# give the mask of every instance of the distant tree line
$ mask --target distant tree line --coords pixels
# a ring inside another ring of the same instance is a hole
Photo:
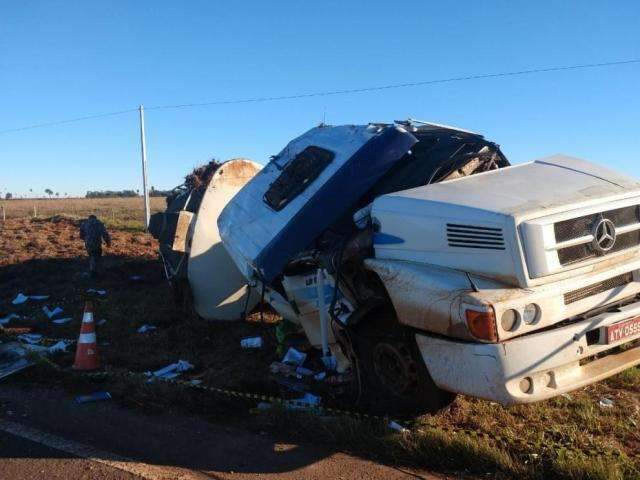
[[[106,190],[102,191],[87,191],[85,198],[120,198],[135,197],[139,196],[138,192],[131,190],[125,190],[117,191]]]
[[[103,191],[87,191],[85,198],[119,198],[135,197],[140,196],[140,190],[125,190],[117,191],[105,190]],[[169,195],[171,191],[158,190],[153,187],[151,187],[149,191],[149,196],[154,197],[165,197]]]

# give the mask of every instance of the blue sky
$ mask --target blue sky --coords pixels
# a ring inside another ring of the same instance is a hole
[[[101,2],[8,0],[0,3],[0,130],[97,113],[145,106],[235,99],[363,87],[550,66],[640,58],[640,1],[468,2],[310,1],[240,2],[137,0]],[[499,144],[514,163],[560,152],[591,159],[640,177],[640,64],[614,67],[482,80],[302,100],[150,111],[146,117],[151,184],[161,189],[175,186],[190,168],[213,157],[224,159],[243,156],[263,163],[294,137],[325,119],[331,124],[389,121],[410,117],[451,124],[479,132]],[[48,189],[82,195],[86,190],[140,188],[139,143],[136,113],[0,135],[0,191],[23,193]]]

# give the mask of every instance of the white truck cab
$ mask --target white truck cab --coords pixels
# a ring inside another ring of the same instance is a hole
[[[554,157],[382,196],[373,201],[371,214],[378,231],[374,234],[375,257],[364,262],[381,277],[395,308],[399,322],[423,332],[416,334],[416,341],[431,377],[438,387],[507,404],[530,402],[549,398],[596,381],[640,363],[640,348],[633,345],[640,335],[640,283],[638,279],[640,235],[640,183],[585,161],[563,156]]]

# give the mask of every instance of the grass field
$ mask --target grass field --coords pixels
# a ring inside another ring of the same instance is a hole
[[[36,217],[47,218],[57,215],[66,215],[76,217],[85,217],[93,213],[109,226],[133,229],[142,229],[144,225],[144,202],[142,198],[137,198],[113,198],[93,199],[81,198],[59,199],[22,199],[0,200],[0,207],[4,207],[6,218],[31,218]],[[151,212],[163,211],[166,206],[164,197],[150,197]]]
[[[461,396],[449,407],[438,414],[400,420],[410,430],[402,433],[390,430],[385,420],[365,420],[346,416],[293,412],[277,408],[249,413],[256,406],[257,400],[215,395],[159,383],[148,384],[129,378],[114,378],[95,384],[43,367],[3,381],[56,383],[65,385],[72,393],[84,393],[107,388],[118,402],[143,411],[162,411],[169,415],[175,409],[186,410],[220,423],[229,422],[256,431],[268,431],[287,440],[314,442],[400,467],[416,467],[452,474],[459,478],[576,479],[640,479],[640,369],[630,369],[608,380],[548,401],[508,408],[489,402]],[[96,283],[81,276],[86,266],[82,243],[77,236],[77,222],[67,218],[48,219],[9,219],[0,231],[0,317],[13,312],[26,316],[9,326],[29,326],[49,337],[76,337],[87,288],[105,288],[107,296],[95,299],[97,318],[108,320],[97,331],[106,370],[113,372],[154,370],[182,358],[197,366],[192,375],[207,385],[272,395],[292,395],[274,384],[269,375],[269,362],[280,358],[276,352],[275,315],[268,315],[263,322],[256,313],[245,322],[205,322],[182,314],[174,305],[155,253],[158,244],[144,232],[113,228],[113,246],[105,251],[106,274]],[[79,201],[77,213],[120,211],[124,218],[115,217],[115,222],[136,221],[141,212],[140,199],[121,201]],[[18,308],[10,304],[17,293],[50,295],[49,306],[59,305],[75,319],[63,326],[53,325],[41,312],[42,305],[31,301]],[[260,351],[246,351],[239,347],[240,338],[261,334],[266,343]],[[71,353],[54,358],[56,365],[66,370],[74,358]],[[323,393],[323,404],[345,407],[344,401]],[[146,323],[157,326],[157,330],[147,334],[137,334],[137,328]],[[142,276],[142,282],[131,282],[133,274]],[[58,208],[69,211],[62,201]],[[475,434],[453,432],[467,430]]]

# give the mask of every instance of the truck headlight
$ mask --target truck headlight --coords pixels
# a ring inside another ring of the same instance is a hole
[[[540,308],[537,304],[531,303],[525,306],[523,313],[523,321],[527,324],[531,324],[535,323],[539,320],[540,312]]]
[[[506,331],[510,332],[518,328],[519,320],[519,313],[513,309],[509,309],[504,311],[501,317],[501,327]]]
[[[469,331],[476,339],[483,340],[490,342],[497,342],[497,332],[495,316],[493,308],[489,307],[485,310],[465,309],[465,315]]]

